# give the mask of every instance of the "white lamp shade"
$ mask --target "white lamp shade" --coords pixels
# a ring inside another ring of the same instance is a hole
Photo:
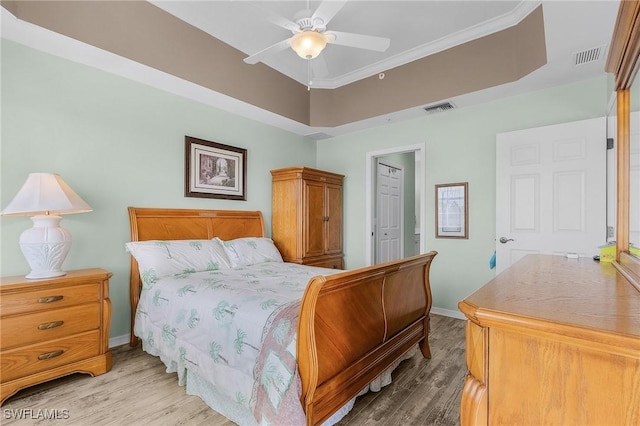
[[[13,199],[5,208],[1,214],[4,216],[19,216],[45,214],[66,214],[88,212],[93,209],[73,191],[62,179],[58,174],[46,173],[30,173],[26,182]]]
[[[23,186],[18,192],[14,198],[0,214],[4,216],[32,216],[33,227],[24,231],[19,239],[22,252],[31,268],[31,272],[25,277],[29,279],[39,279],[55,277],[65,275],[61,267],[69,251],[72,240],[71,235],[68,230],[60,226],[61,214],[79,213],[92,211],[91,207],[74,192],[57,174],[45,173],[31,173]]]

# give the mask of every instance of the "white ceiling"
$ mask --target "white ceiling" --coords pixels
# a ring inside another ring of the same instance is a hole
[[[386,37],[392,40],[389,49],[384,53],[330,44],[321,54],[328,73],[324,76],[313,75],[313,87],[335,88],[483,36],[515,25],[539,5],[543,5],[547,51],[547,64],[519,81],[445,100],[459,108],[513,95],[604,75],[604,66],[619,4],[617,0],[591,1],[562,1],[558,0],[534,1],[486,1],[482,0],[460,1],[436,1],[426,0],[400,1],[350,0],[326,26],[331,30]],[[250,1],[242,0],[204,1],[163,1],[151,1],[159,7],[249,55],[291,36],[291,32],[270,22],[268,17],[277,15],[291,20],[297,12],[307,7],[307,1]],[[184,82],[169,82],[165,75],[156,80],[146,72],[144,77],[129,76],[121,64],[113,65],[114,58],[90,61],[87,46],[82,46],[82,54],[74,56],[68,47],[61,47],[62,41],[52,41],[50,35],[34,35],[32,26],[9,19],[3,9],[2,36],[63,56],[116,72],[164,88],[303,135],[315,134],[338,135],[361,129],[425,115],[422,107],[394,113],[333,128],[312,128],[216,94],[196,93],[195,88]],[[308,82],[307,62],[288,49],[274,55],[264,63],[303,84]],[[599,60],[579,66],[574,65],[575,53],[597,47],[603,48]],[[309,0],[309,8],[314,10],[321,2]],[[138,64],[132,67],[132,73],[141,72]]]
[[[606,56],[617,14],[619,2],[614,0],[596,1],[505,1],[485,1],[481,0],[457,1],[414,0],[410,1],[353,0],[346,2],[326,27],[330,30],[343,31],[390,38],[391,44],[385,53],[329,44],[315,61],[324,60],[328,74],[322,77],[312,73],[312,88],[335,88],[483,36],[505,29],[518,23],[538,6],[543,3],[548,64],[518,82],[450,99],[457,108],[507,96],[603,75]],[[321,1],[151,1],[162,9],[191,24],[245,53],[250,55],[291,36],[291,32],[269,21],[270,16],[292,19],[303,9],[315,10]],[[308,70],[307,61],[298,57],[291,49],[275,54],[265,61],[267,65],[303,84],[308,84]],[[308,135],[316,132],[328,135],[334,135],[394,121],[416,117],[425,114],[421,107],[334,128],[309,130]],[[602,46],[601,60],[578,66],[574,65],[575,53]]]
[[[326,29],[390,38],[390,46],[385,52],[381,52],[329,44],[318,58],[311,61],[312,65],[320,61],[325,62],[327,75],[314,75],[312,87],[335,88],[443,50],[514,25],[529,14],[540,3],[531,1],[377,1],[352,0],[345,2],[332,2],[344,5],[327,25]],[[269,17],[282,17],[293,21],[296,14],[308,8],[315,11],[322,1],[162,1],[150,1],[166,11],[249,55],[292,36],[292,32],[269,21]],[[289,48],[268,58],[264,63],[303,84],[308,82],[307,61],[299,57]]]

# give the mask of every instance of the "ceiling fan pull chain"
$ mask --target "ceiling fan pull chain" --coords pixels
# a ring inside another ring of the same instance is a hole
[[[311,66],[311,59],[307,59],[308,69],[308,81],[307,90],[310,91],[311,81],[311,75],[312,71]]]

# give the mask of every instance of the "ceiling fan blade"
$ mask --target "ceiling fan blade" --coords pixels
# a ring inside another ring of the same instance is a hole
[[[247,2],[247,4],[256,8],[259,9],[262,18],[278,26],[291,31],[295,32],[299,31],[299,26],[294,22],[284,17],[279,15],[264,7],[260,3],[262,2]]]
[[[336,31],[328,31],[324,33],[328,43],[346,46],[382,52],[386,51],[390,44],[390,39],[381,37],[358,34]]]
[[[311,17],[312,22],[317,18],[322,19],[325,27],[333,17],[340,11],[347,1],[348,0],[323,0]]]
[[[254,64],[261,61],[268,56],[279,52],[285,50],[290,47],[290,38],[281,41],[245,58],[244,62],[248,64]]]

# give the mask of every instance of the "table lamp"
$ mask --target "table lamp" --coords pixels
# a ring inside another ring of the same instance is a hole
[[[0,214],[4,216],[32,216],[33,227],[26,230],[20,235],[20,246],[23,254],[32,270],[25,278],[30,279],[41,279],[62,276],[66,274],[61,267],[70,249],[72,240],[70,232],[59,225],[62,219],[60,215],[87,212],[92,211],[91,207],[76,194],[62,179],[58,174],[46,173],[30,173],[25,183],[13,199]]]

